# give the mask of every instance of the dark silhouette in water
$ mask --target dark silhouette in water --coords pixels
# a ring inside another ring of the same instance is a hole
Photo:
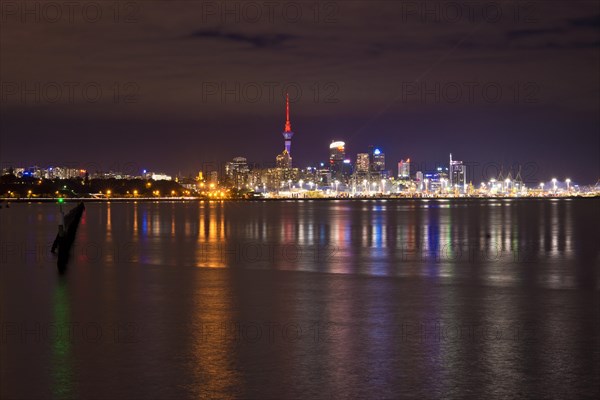
[[[57,266],[60,273],[64,273],[66,270],[69,258],[71,247],[75,239],[76,232],[82,215],[85,209],[83,202],[80,202],[79,204],[63,217],[63,224],[59,225],[57,235],[52,245],[51,252],[58,255]]]

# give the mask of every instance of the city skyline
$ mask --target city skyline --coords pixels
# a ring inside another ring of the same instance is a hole
[[[430,174],[436,171],[447,171],[449,181],[451,187],[453,178],[461,180],[461,185],[466,189],[468,183],[480,184],[495,180],[498,176],[502,180],[504,176],[518,176],[519,180],[530,184],[537,181],[545,184],[553,180],[557,180],[556,176],[561,174],[551,174],[552,178],[532,176],[531,173],[537,174],[537,162],[525,162],[525,173],[523,173],[523,164],[506,165],[492,161],[484,163],[464,161],[453,161],[451,151],[449,155],[449,161],[446,165],[442,162],[412,161],[410,156],[405,156],[397,160],[389,160],[386,166],[385,155],[380,146],[369,145],[365,148],[354,152],[346,152],[346,142],[336,139],[331,139],[329,144],[330,158],[322,157],[316,164],[299,166],[292,164],[291,142],[294,135],[291,124],[289,92],[285,94],[285,118],[284,129],[282,133],[284,140],[283,152],[277,154],[273,161],[255,162],[240,151],[231,159],[204,163],[197,170],[168,175],[163,172],[146,173],[147,169],[139,169],[139,165],[135,161],[127,163],[127,171],[111,169],[106,170],[100,169],[93,170],[79,169],[86,164],[72,163],[70,169],[99,174],[111,174],[140,177],[171,180],[171,175],[178,177],[193,176],[199,171],[207,175],[215,170],[220,180],[226,175],[227,165],[233,160],[242,158],[250,165],[249,169],[284,168],[296,168],[300,169],[313,168],[333,168],[341,169],[344,163],[351,167],[350,175],[361,171],[362,165],[361,156],[367,156],[366,163],[366,168],[379,164],[375,171],[385,172],[385,178],[415,178],[419,181],[418,174]],[[564,179],[577,185],[591,185],[595,182],[582,182],[578,179],[572,179],[568,171]],[[334,166],[332,161],[336,156],[332,155],[331,150],[337,148],[341,149],[338,168]],[[53,168],[70,168],[64,165],[55,164],[46,166],[46,170],[50,169],[50,175]],[[0,170],[5,170],[16,167],[5,163]],[[158,166],[154,171],[165,171]],[[37,164],[26,168],[39,168]],[[19,165],[19,170],[25,170],[23,166]],[[338,176],[332,179],[342,179]],[[398,168],[393,167],[397,162]],[[380,157],[380,161],[373,160]],[[405,169],[403,174],[400,169]]]
[[[96,163],[104,167],[134,162],[142,168],[161,169],[171,174],[197,169],[200,162],[225,162],[240,154],[263,163],[282,150],[272,135],[281,131],[280,107],[289,91],[297,137],[294,141],[295,165],[312,165],[326,158],[312,149],[325,149],[333,138],[346,142],[354,154],[376,142],[392,161],[407,157],[433,164],[444,162],[452,151],[467,163],[493,162],[501,166],[535,164],[537,181],[565,172],[582,182],[595,182],[599,175],[599,98],[593,88],[598,86],[600,7],[592,2],[553,2],[530,10],[526,4],[500,4],[501,18],[485,15],[481,6],[460,10],[460,18],[449,20],[447,9],[436,7],[429,11],[384,1],[373,3],[336,2],[319,5],[316,15],[310,4],[298,3],[303,16],[293,23],[278,11],[270,21],[265,10],[260,20],[249,20],[240,4],[233,2],[233,15],[212,12],[204,2],[179,3],[186,11],[170,8],[168,19],[162,18],[166,10],[160,2],[134,3],[138,9],[124,10],[116,17],[111,5],[104,5],[103,20],[94,24],[77,13],[71,22],[66,11],[58,21],[32,16],[19,7],[2,9],[1,61],[2,83],[0,158],[5,164],[41,164]],[[79,49],[62,57],[57,55],[56,48]],[[123,60],[121,54],[141,54]],[[114,23],[116,30],[101,29]],[[25,51],[29,62],[21,63]],[[64,35],[65,31],[83,34]]]

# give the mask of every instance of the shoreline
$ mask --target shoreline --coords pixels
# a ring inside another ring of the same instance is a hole
[[[595,199],[600,198],[600,195],[592,196],[544,196],[510,197],[501,196],[495,197],[386,197],[350,197],[336,198],[332,197],[322,198],[266,198],[244,199],[206,199],[194,197],[172,197],[154,198],[112,198],[108,199],[98,198],[63,198],[65,204],[77,202],[93,203],[122,202],[232,202],[291,202],[351,201],[426,201],[453,202],[463,202],[489,200],[517,201],[538,200],[566,200]],[[58,198],[15,198],[11,199],[1,198],[0,203],[43,203],[58,202]]]

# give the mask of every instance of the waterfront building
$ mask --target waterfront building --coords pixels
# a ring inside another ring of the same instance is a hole
[[[406,159],[408,160],[401,160],[398,164],[398,178],[401,179],[409,179],[410,177],[410,159]]]
[[[345,142],[341,141],[333,141],[329,146],[329,169],[331,174],[331,178],[335,180],[342,180],[344,176],[345,169],[344,165],[345,157]]]
[[[368,173],[370,164],[369,158],[369,154],[367,153],[358,153],[357,156],[356,164],[356,168],[355,169],[357,173]]]
[[[385,154],[379,149],[377,148],[373,150],[373,153],[372,160],[373,158],[372,167],[373,172],[378,172],[380,173],[385,170]]]
[[[466,179],[466,167],[462,161],[453,160],[451,152],[450,154],[449,161],[449,187],[453,190],[457,190],[461,193],[465,193],[467,188]]]
[[[232,161],[227,163],[225,167],[225,173],[227,178],[228,184],[238,189],[238,190],[248,186],[249,168],[247,159],[243,157],[235,157]]]

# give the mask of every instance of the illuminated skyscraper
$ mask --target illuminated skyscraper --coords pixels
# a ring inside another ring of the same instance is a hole
[[[225,167],[226,176],[230,184],[231,184],[237,188],[240,189],[248,183],[249,169],[247,159],[243,157],[235,157],[232,162],[228,162]]]
[[[424,189],[423,184],[422,186],[423,182],[424,176],[422,171],[417,171],[415,175],[415,179],[417,183],[420,186],[417,186],[421,189]]]
[[[345,142],[341,141],[334,141],[329,145],[330,151],[330,164],[339,163],[343,163],[343,162],[345,158]]]
[[[398,164],[398,177],[402,179],[408,179],[410,176],[410,159],[406,159],[408,160],[401,160]]]
[[[283,152],[276,157],[276,166],[277,168],[286,169],[290,169],[292,165],[292,159],[290,155],[287,151],[288,150],[284,149]]]
[[[356,167],[356,171],[360,173],[365,173],[369,171],[369,164],[370,166],[369,158],[369,154],[367,153],[358,153],[357,156]]]
[[[463,192],[466,191],[466,170],[465,166],[462,161],[457,161],[452,159],[452,155],[450,152],[449,163],[449,184],[451,188],[456,188]]]
[[[344,168],[345,150],[345,142],[341,141],[334,141],[329,145],[330,153],[330,157],[329,161],[331,174],[333,178],[341,179]]]
[[[373,152],[373,161],[372,165],[373,171],[378,172],[384,171],[385,169],[385,155],[380,149],[376,148]]]

